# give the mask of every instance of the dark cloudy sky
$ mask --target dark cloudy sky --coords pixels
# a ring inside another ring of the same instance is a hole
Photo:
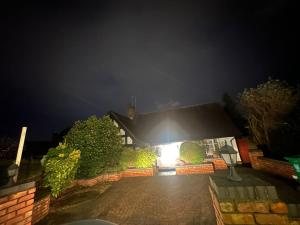
[[[129,1],[125,0],[115,1],[81,1],[85,3],[46,3],[42,1],[1,5],[1,33],[0,98],[1,102],[0,135],[17,135],[22,125],[28,126],[29,138],[34,139],[50,138],[52,132],[59,131],[79,119],[83,119],[93,114],[101,116],[110,109],[124,114],[131,97],[136,95],[138,112],[153,111],[173,105],[199,104],[220,101],[223,93],[227,92],[234,96],[246,87],[253,87],[266,80],[268,76],[285,79],[294,84],[300,80],[292,75],[299,75],[296,47],[299,42],[297,34],[299,27],[296,21],[298,10],[295,1],[278,0],[266,1],[207,1],[193,0]]]

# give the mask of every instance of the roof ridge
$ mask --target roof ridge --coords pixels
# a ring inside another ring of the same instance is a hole
[[[212,103],[198,104],[193,104],[189,105],[177,106],[171,108],[159,110],[157,111],[148,112],[144,113],[140,113],[137,115],[142,115],[140,116],[151,114],[164,112],[176,110],[181,109],[190,108],[199,106],[214,105],[221,105],[217,102],[210,102]]]

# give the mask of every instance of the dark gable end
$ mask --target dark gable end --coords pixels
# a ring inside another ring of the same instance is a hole
[[[121,123],[125,130],[132,134],[133,138],[152,145],[174,142],[178,141],[195,140],[228,137],[234,136],[236,137],[241,136],[241,133],[234,125],[221,106],[216,103],[211,104],[199,105],[177,108],[163,111],[144,114],[139,114],[132,120],[117,113],[111,112],[118,123]]]
[[[134,143],[132,144],[135,145],[141,146],[145,146],[149,143],[146,143],[139,139],[135,134],[135,127],[132,120],[127,117],[112,111],[111,110],[108,114],[112,120],[116,121],[118,124],[120,129],[121,127],[125,132],[126,135],[124,136],[128,136],[131,137]]]

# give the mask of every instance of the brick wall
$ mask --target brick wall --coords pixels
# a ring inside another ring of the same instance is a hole
[[[75,180],[73,181],[73,185],[88,186],[93,186],[99,183],[111,181],[117,181],[121,179],[122,177],[122,172],[117,172],[115,173],[103,174],[93,178],[89,179],[81,179]]]
[[[249,152],[249,156],[252,168],[255,169],[260,169],[260,165],[258,161],[258,157],[259,157],[263,156],[263,152],[260,150],[250,150]]]
[[[240,139],[236,139],[236,141],[239,151],[241,159],[243,163],[250,163],[249,150],[249,142],[248,138],[238,138]]]
[[[32,224],[34,224],[38,222],[42,219],[47,215],[49,211],[50,201],[50,195],[48,195],[38,200],[35,200],[32,215]]]
[[[122,172],[119,172],[104,174],[98,176],[90,179],[86,179],[74,180],[72,185],[89,186],[93,186],[97,184],[102,182],[106,182],[117,181],[124,177],[129,177],[148,176],[154,176],[155,172],[155,169],[153,168],[146,168],[144,169],[128,169]]]
[[[291,164],[288,163],[288,162],[276,160],[268,158],[262,157],[258,157],[257,159],[260,169],[261,170],[277,175],[291,179],[293,179],[292,175],[296,175],[296,173]]]
[[[217,159],[212,159],[211,162],[213,163],[215,171],[216,170],[224,170],[228,169],[228,167],[225,161],[221,158],[215,158]]]
[[[178,175],[195,174],[209,174],[214,173],[214,168],[212,163],[202,163],[204,164],[196,165],[190,165],[180,166],[176,167],[176,174]]]
[[[122,176],[123,177],[130,177],[147,176],[154,176],[155,172],[154,168],[147,168],[145,169],[129,169],[125,171],[123,171]]]
[[[263,156],[263,152],[259,150],[255,150],[257,151],[250,151],[249,153],[252,167],[255,169],[261,170],[272,174],[281,176],[286,178],[293,179],[292,175],[297,175],[294,169],[290,163],[283,161],[276,160],[264,157]]]
[[[32,220],[32,212],[34,204],[34,198],[36,189],[34,181],[29,183],[22,184],[3,189],[0,190],[0,225],[10,225],[14,224],[23,225],[30,225]]]
[[[222,214],[220,209],[218,199],[217,201],[216,196],[213,192],[210,186],[209,187],[209,191],[211,195],[213,208],[214,208],[216,219],[217,225],[224,225],[224,223],[222,219]]]

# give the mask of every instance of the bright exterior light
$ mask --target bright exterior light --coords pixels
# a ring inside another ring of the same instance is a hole
[[[224,160],[229,167],[230,168],[229,172],[228,179],[234,181],[241,181],[242,179],[237,173],[234,167],[236,165],[237,159],[237,152],[232,148],[234,147],[229,146],[225,140],[225,146],[221,147],[220,152],[221,155]]]
[[[164,166],[165,167],[174,167],[176,164],[176,162],[179,157],[179,151],[181,143],[182,142],[177,142],[175,143],[167,144],[158,146],[160,149],[161,154],[159,158],[160,162],[160,164]]]

